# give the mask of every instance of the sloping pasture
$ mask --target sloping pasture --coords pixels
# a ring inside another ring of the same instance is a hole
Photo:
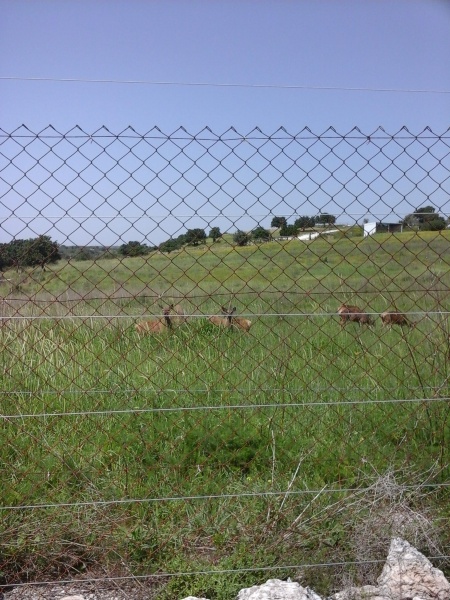
[[[432,486],[449,480],[449,387],[450,232],[375,236],[371,239],[352,238],[343,232],[325,239],[268,243],[241,248],[221,244],[164,255],[119,260],[61,262],[45,272],[9,273],[13,281],[1,283],[3,325],[0,332],[2,375],[0,442],[2,482],[2,549],[8,577],[29,578],[71,575],[101,569],[110,573],[168,573],[273,566],[272,576],[288,575],[279,565],[352,561],[358,556],[353,531],[384,503],[403,501],[430,520],[430,532],[417,545],[448,549],[449,533],[439,529],[440,519],[449,517],[447,488]],[[180,303],[187,316],[186,323],[159,335],[138,336],[133,326],[137,320],[161,314],[159,303]],[[231,303],[253,323],[249,333],[214,327],[206,318]],[[375,317],[375,327],[341,326],[336,312],[340,303],[352,301]],[[377,314],[390,309],[405,311],[415,326],[404,330],[383,328]],[[169,599],[192,589],[192,578],[173,578],[161,594]],[[325,590],[337,573],[318,569],[308,576],[309,583]],[[206,596],[210,584],[216,591],[227,575],[218,575],[209,582],[198,574],[194,588]],[[255,573],[232,576],[226,591],[255,580]],[[391,495],[376,496],[373,485],[376,480],[391,481]],[[386,538],[395,524],[387,519],[377,527]]]

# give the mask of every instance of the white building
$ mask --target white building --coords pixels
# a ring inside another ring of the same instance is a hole
[[[370,222],[368,223],[364,223],[364,237],[378,233],[402,233],[403,229],[403,225],[400,223],[371,222]]]

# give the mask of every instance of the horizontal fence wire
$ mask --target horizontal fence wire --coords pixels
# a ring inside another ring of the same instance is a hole
[[[77,83],[110,84],[133,85],[164,86],[190,87],[243,88],[258,88],[298,90],[343,91],[378,92],[400,93],[441,94],[450,94],[450,90],[440,89],[421,89],[387,88],[353,87],[335,86],[322,86],[283,84],[269,84],[265,83],[253,84],[243,83],[205,82],[133,80],[103,79],[63,78],[39,77],[0,76],[0,80],[15,81],[40,82]]]
[[[79,508],[85,506],[108,506],[120,504],[137,504],[171,502],[185,502],[198,500],[202,500],[238,498],[277,496],[284,496],[282,497],[305,495],[334,494],[338,493],[342,494],[359,492],[358,493],[370,492],[371,488],[348,488],[326,489],[324,488],[320,490],[272,491],[232,494],[224,494],[197,496],[161,497],[156,498],[126,499],[119,499],[108,501],[99,501],[53,504],[43,504],[0,507],[0,510],[22,510],[49,509],[61,507],[75,507]],[[448,487],[450,483],[440,483],[438,484],[422,484],[420,487],[424,489],[431,489]],[[402,486],[402,491],[405,492],[417,490],[417,486]]]
[[[130,414],[172,412],[227,410],[242,410],[268,408],[281,408],[294,407],[299,408],[303,407],[324,406],[335,404],[335,402],[312,402],[307,404],[294,402],[288,403],[264,404],[238,405],[208,406],[161,408],[112,410],[94,411],[75,412],[23,414],[23,413],[10,415],[2,414],[0,417],[6,419],[43,418],[53,417],[74,416],[112,415],[125,413]],[[381,400],[371,400],[339,401],[343,405],[375,404],[410,403],[422,402],[420,403],[445,402],[450,401],[450,397],[439,397],[435,398],[415,398],[392,400],[393,399]],[[173,393],[186,393],[186,390],[167,390]],[[112,390],[105,392],[97,392],[110,394]],[[298,394],[302,390],[297,390]]]
[[[0,351],[3,366],[0,391],[0,586],[92,585],[92,589],[145,584],[145,597],[179,598],[191,595],[234,598],[239,590],[274,576],[299,580],[325,594],[349,582],[355,585],[376,583],[392,537],[403,537],[450,574],[449,502],[450,468],[450,131],[350,131],[262,131],[188,132],[184,127],[168,134],[156,127],[141,134],[130,127],[116,134],[104,127],[88,133],[77,126],[64,133],[50,126],[36,133],[23,125],[10,133],[0,129]]]

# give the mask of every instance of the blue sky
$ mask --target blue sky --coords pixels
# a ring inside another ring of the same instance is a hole
[[[296,86],[450,91],[450,2],[439,0],[271,0],[166,0],[162,1],[75,0],[57,1],[35,0],[0,0],[0,77],[121,80],[283,86]],[[182,126],[193,135],[207,126],[220,135],[232,126],[245,135],[256,126],[269,135],[283,125],[293,135],[307,126],[318,135],[331,125],[341,134],[357,126],[367,135],[380,126],[392,134],[405,125],[414,134],[428,126],[439,135],[450,126],[450,94],[266,88],[262,87],[223,87],[0,80],[0,127],[9,134],[23,123],[35,133],[50,124],[63,133],[78,125],[89,134],[104,125],[116,134],[130,125],[142,135],[156,125],[167,135]],[[173,200],[167,194],[155,210],[152,229],[119,227],[100,240],[115,244],[144,234],[156,242],[185,228],[184,220],[166,222],[163,233],[156,218]],[[99,238],[93,217],[105,211],[101,204],[73,207],[70,199],[71,210],[86,216],[91,209],[89,232],[59,226],[58,240],[86,243]],[[303,208],[298,200],[283,206],[278,199],[290,191],[284,188],[268,203],[275,212],[288,212]],[[21,209],[33,216],[43,209],[36,194]],[[180,215],[186,213],[193,198],[188,184],[179,193],[183,200]],[[31,231],[10,219],[7,224],[12,234],[24,237]],[[327,207],[328,196],[304,206],[304,213]],[[114,211],[107,205],[110,215],[119,214],[121,183],[117,181]],[[31,232],[51,231],[49,222],[35,222]],[[18,210],[17,198],[3,196],[3,205]],[[371,200],[346,212],[360,213],[374,205]],[[214,225],[209,219],[188,222],[187,226]],[[145,200],[139,199],[134,217],[145,211]],[[124,205],[139,192],[137,188],[124,194]],[[58,186],[56,182],[45,192],[51,200]],[[24,199],[33,194],[32,187],[18,191]],[[212,207],[204,203],[197,209],[209,215]],[[235,210],[245,212],[251,208],[247,200]],[[442,194],[436,197],[440,209],[446,199]],[[426,188],[416,200],[420,203],[427,194]],[[252,222],[243,220],[242,227],[251,226]],[[75,197],[80,193],[73,189],[70,196]]]

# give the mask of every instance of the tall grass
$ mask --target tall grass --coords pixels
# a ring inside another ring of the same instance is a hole
[[[402,235],[359,242],[346,237],[304,245],[297,241],[239,249],[211,246],[208,251],[189,250],[168,256],[59,265],[47,273],[22,275],[21,292],[4,288],[0,345],[3,368],[1,393],[0,452],[2,475],[2,568],[6,582],[83,573],[100,568],[109,573],[150,573],[218,570],[357,560],[357,544],[349,531],[350,507],[361,489],[372,485],[375,475],[395,471],[399,486],[418,481],[424,472],[428,484],[447,483],[449,476],[449,368],[448,353],[449,270],[448,235]],[[339,325],[336,308],[348,299],[375,313],[394,307],[411,313],[417,327],[407,331]],[[160,591],[161,598],[193,593],[224,599],[257,576],[241,574],[173,578]],[[180,301],[188,316],[187,323],[160,335],[138,337],[133,326],[140,315],[159,314],[161,301]],[[435,524],[448,519],[445,487],[428,496],[411,495],[406,506],[425,512],[438,533],[432,539],[448,552],[449,537]],[[216,328],[204,317],[232,301],[254,321],[250,333]],[[308,582],[324,590],[332,587],[337,575],[317,569]],[[359,516],[371,511],[358,500]],[[297,574],[275,569],[272,576]]]

